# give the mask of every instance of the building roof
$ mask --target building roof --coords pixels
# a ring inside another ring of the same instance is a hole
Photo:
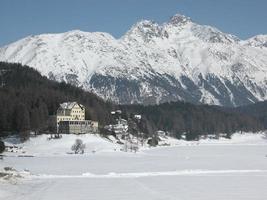
[[[83,108],[83,106],[82,105],[77,103],[77,102],[65,102],[61,104],[60,103],[60,108],[65,109],[71,109],[77,104],[81,107],[82,110]]]

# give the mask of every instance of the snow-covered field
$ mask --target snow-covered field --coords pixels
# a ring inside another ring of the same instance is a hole
[[[153,148],[143,147],[138,153],[124,152],[120,151],[121,146],[112,139],[108,140],[94,135],[84,135],[80,136],[66,135],[60,140],[47,140],[47,136],[39,136],[31,139],[23,144],[17,144],[18,148],[14,153],[9,152],[5,153],[6,157],[0,161],[0,171],[4,172],[3,168],[8,166],[18,170],[5,172],[11,174],[7,179],[0,178],[0,199],[8,199],[31,200],[35,199],[56,200],[70,199],[89,200],[104,199],[115,200],[136,199],[141,200],[154,199],[193,200],[197,199],[204,200],[214,199],[219,200],[242,200],[246,199],[257,200],[265,200],[267,195],[267,140],[263,134],[249,134],[243,135],[237,134],[230,140],[225,139],[217,140],[204,140],[189,142],[165,138],[162,144],[170,144],[172,145]],[[85,154],[81,155],[70,154],[70,148],[76,138],[81,138],[86,145]],[[16,140],[5,140],[9,145]]]

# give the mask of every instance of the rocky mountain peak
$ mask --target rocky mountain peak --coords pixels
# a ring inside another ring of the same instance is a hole
[[[126,34],[125,36],[129,38],[135,38],[133,39],[140,38],[143,40],[141,41],[149,42],[155,38],[162,38],[167,37],[167,33],[163,30],[163,27],[154,21],[148,20],[142,20],[134,25]]]
[[[188,17],[184,15],[180,14],[176,14],[170,18],[169,23],[176,26],[183,25],[189,22],[192,22],[192,20]]]
[[[245,41],[244,42],[245,45],[256,47],[267,48],[267,35],[259,35],[252,37]]]

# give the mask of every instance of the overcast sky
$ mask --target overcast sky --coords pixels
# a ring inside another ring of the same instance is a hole
[[[171,16],[177,13],[183,14],[192,18],[192,20],[200,24],[205,24],[217,27],[224,32],[230,33],[235,35],[242,39],[245,39],[258,34],[267,34],[267,0],[0,0],[0,46],[2,46],[26,36],[43,33],[50,33],[63,32],[78,29],[84,31],[98,31],[107,32],[118,38],[124,34],[133,24],[142,19],[149,19],[161,23],[169,20]]]

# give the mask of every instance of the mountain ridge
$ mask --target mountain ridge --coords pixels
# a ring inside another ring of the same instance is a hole
[[[168,22],[160,24],[149,20],[143,20],[133,25],[131,29],[118,39],[107,33],[97,32],[85,32],[77,30],[54,34],[44,34],[28,37],[0,48],[0,61],[17,62],[31,66],[50,78],[54,80],[67,82],[93,92],[105,99],[124,104],[134,103],[155,104],[164,102],[182,100],[194,103],[203,103],[227,106],[239,106],[267,99],[267,50],[266,46],[267,36],[262,35],[253,37],[247,40],[241,40],[230,34],[226,34],[211,26],[197,24],[188,17],[176,13]]]

